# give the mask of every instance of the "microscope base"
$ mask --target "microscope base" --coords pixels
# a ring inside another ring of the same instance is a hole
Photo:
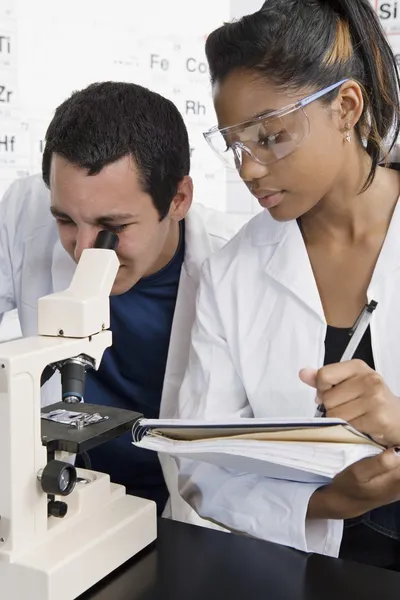
[[[108,482],[109,490],[109,501],[104,504],[99,496],[97,505],[93,504],[90,511],[86,511],[84,516],[78,514],[64,519],[50,519],[54,522],[54,530],[49,526],[48,534],[43,542],[33,546],[30,551],[16,557],[0,553],[0,576],[1,598],[5,600],[13,600],[27,598],[31,600],[74,600],[83,593],[154,541],[156,537],[156,507],[154,502],[131,496],[127,496],[123,487]]]

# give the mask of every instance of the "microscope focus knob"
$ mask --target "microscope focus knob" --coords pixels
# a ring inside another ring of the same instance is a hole
[[[66,515],[68,511],[68,506],[65,502],[59,501],[50,501],[48,504],[48,516],[52,516],[56,518],[64,518]]]
[[[67,496],[72,492],[75,486],[77,478],[76,468],[71,464],[56,460],[51,460],[38,475],[38,479],[41,484],[42,490],[49,495]]]

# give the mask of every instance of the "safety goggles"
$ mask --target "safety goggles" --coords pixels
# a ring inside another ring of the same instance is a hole
[[[342,85],[348,79],[344,79],[295,103],[278,110],[265,113],[252,119],[233,126],[222,128],[214,127],[203,135],[210,146],[228,167],[236,170],[240,169],[243,161],[243,153],[247,154],[255,161],[263,165],[267,165],[288,156],[301,145],[310,133],[310,123],[304,108]]]

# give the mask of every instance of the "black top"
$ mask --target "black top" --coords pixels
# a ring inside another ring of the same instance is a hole
[[[84,595],[78,600],[337,600],[399,600],[400,574],[319,555],[310,555],[285,547],[243,536],[215,531],[160,518],[158,536],[154,547],[131,560],[127,565]]]
[[[362,518],[346,520],[340,554],[341,557],[381,567],[400,571],[400,542],[385,535],[373,529],[364,522]],[[328,325],[325,343],[325,365],[339,362],[350,339],[350,329],[335,328]],[[362,339],[354,357],[363,361],[374,370],[375,367],[372,350],[370,327],[368,328]],[[389,510],[396,510],[396,505],[391,505]],[[386,507],[373,512],[385,510]]]
[[[324,364],[327,365],[340,362],[342,356],[349,342],[351,329],[339,328],[328,326],[325,341],[325,355]],[[374,370],[375,368],[374,359],[373,359],[370,328],[368,327],[353,357],[363,361]]]

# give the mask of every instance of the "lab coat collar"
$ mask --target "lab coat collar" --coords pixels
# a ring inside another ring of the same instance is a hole
[[[253,245],[260,246],[278,244],[286,235],[291,222],[280,222],[273,219],[267,210],[263,210],[263,212],[253,219],[252,240]]]
[[[268,259],[265,266],[265,273],[290,291],[316,313],[325,324],[325,316],[314,276],[305,245],[299,228],[296,221],[280,222],[273,220],[267,210],[256,221],[256,226],[253,232],[252,239],[253,245],[261,247],[275,245],[276,248],[272,255],[268,254]]]
[[[210,237],[210,233],[206,227],[207,209],[193,205],[189,211],[185,219],[185,251],[184,268],[189,276],[197,282],[200,280],[201,267],[204,261],[212,254],[213,250]]]
[[[268,211],[264,211],[261,218],[255,220],[255,225],[252,235],[252,244],[259,247],[275,245],[276,248],[272,256],[266,263],[265,270],[268,275],[292,292],[319,316],[325,323],[325,316],[313,272],[301,233],[296,221],[292,221],[283,223],[273,220]],[[382,286],[382,281],[400,267],[400,202],[398,201],[395,208],[389,228],[372,277],[368,292],[368,297],[379,301],[379,291]]]
[[[369,288],[368,295],[372,297],[375,293],[374,299],[378,299],[379,292],[379,288],[381,288],[381,282],[392,274],[396,270],[400,267],[400,198],[396,205],[387,234],[377,262],[374,271]]]

